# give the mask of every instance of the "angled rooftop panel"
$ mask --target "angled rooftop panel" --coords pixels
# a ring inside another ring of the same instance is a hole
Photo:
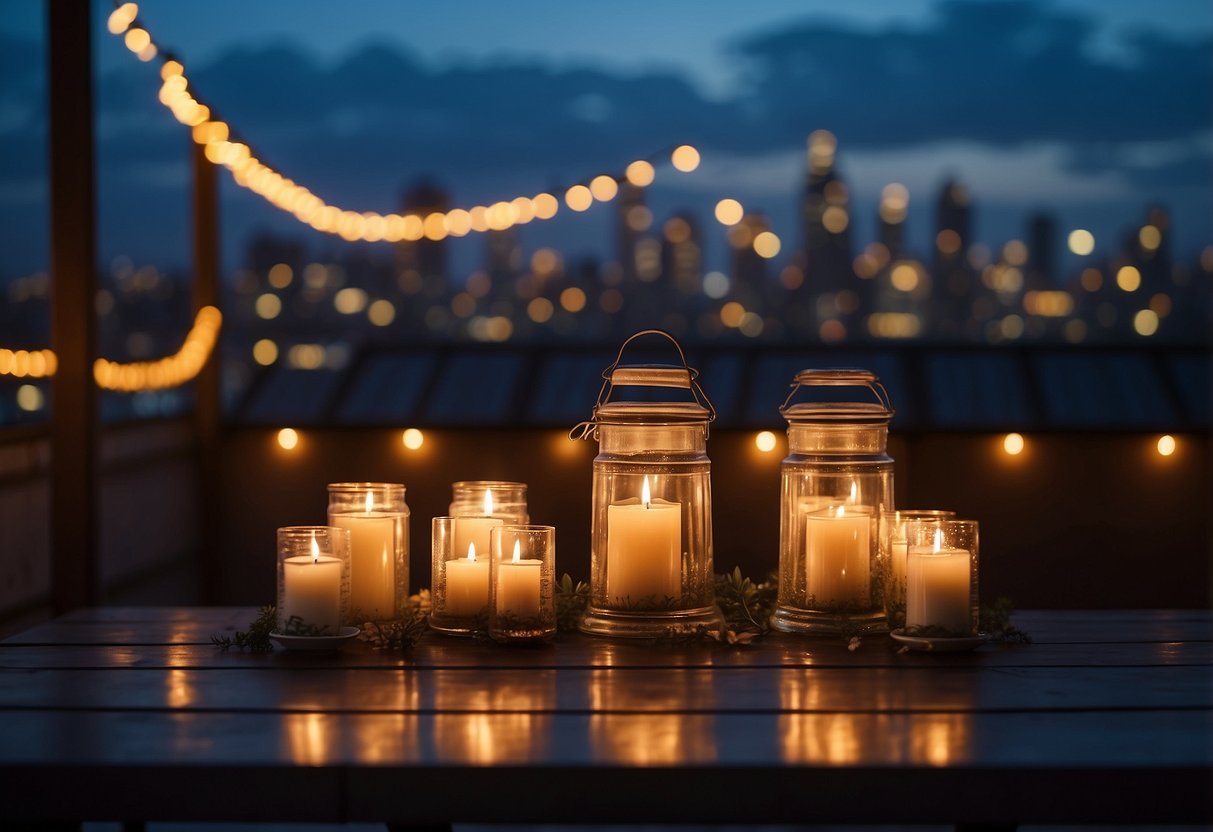
[[[1042,394],[1046,423],[1051,427],[1067,428],[1078,427],[1147,428],[1174,425],[1177,417],[1166,389],[1150,356],[1140,353],[1118,352],[1094,352],[1090,353],[1046,353],[1035,356],[1033,362]]]
[[[414,420],[418,415],[420,400],[436,364],[434,352],[375,353],[352,368],[354,376],[337,409],[337,420],[344,422],[368,424],[401,423]]]
[[[486,352],[475,351],[450,355],[445,362],[439,363],[433,394],[424,405],[424,422],[434,425],[476,425],[509,423],[514,415],[513,408],[518,386],[526,358],[524,353],[514,351]]]
[[[926,420],[931,427],[954,428],[1027,427],[1034,419],[1020,361],[1015,353],[943,353],[926,356],[927,388],[929,395],[929,415]]]

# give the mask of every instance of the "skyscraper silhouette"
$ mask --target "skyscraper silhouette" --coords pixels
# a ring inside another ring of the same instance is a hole
[[[809,136],[807,144],[807,172],[801,210],[804,250],[807,256],[805,265],[806,289],[810,294],[846,288],[853,278],[848,188],[835,170],[836,138],[829,131],[817,130]]]

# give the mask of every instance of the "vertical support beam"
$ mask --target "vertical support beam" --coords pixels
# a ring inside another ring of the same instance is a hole
[[[197,556],[202,580],[203,602],[210,604],[219,603],[221,584],[219,571],[221,559],[213,556],[219,549],[219,481],[220,351],[217,346],[195,382],[195,424],[199,486],[199,531]],[[206,305],[220,306],[220,255],[218,171],[206,158],[203,146],[191,142],[193,180],[192,199],[194,296],[194,311]]]
[[[51,334],[59,364],[52,385],[51,436],[51,595],[56,614],[97,602],[100,595],[95,493],[98,430],[96,392],[91,371],[95,353],[95,283],[96,241],[91,26],[92,12],[90,0],[47,0],[49,102],[50,263],[52,279]]]

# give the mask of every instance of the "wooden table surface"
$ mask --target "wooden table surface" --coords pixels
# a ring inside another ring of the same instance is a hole
[[[650,645],[563,635],[550,646],[522,649],[428,635],[410,654],[378,652],[359,642],[334,655],[219,652],[208,636],[248,625],[255,611],[241,608],[100,608],[79,611],[0,642],[0,817],[12,820],[269,820],[439,822],[901,822],[1028,823],[1129,822],[1202,823],[1213,821],[1213,619],[1208,611],[1021,613],[1015,622],[1035,638],[1031,646],[987,646],[963,656],[904,653],[887,637],[868,637],[854,653],[841,642],[775,635],[745,649],[703,644]]]

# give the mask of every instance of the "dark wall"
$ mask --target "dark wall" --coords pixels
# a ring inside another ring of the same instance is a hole
[[[1004,454],[1001,434],[894,434],[889,448],[896,461],[897,505],[904,508],[949,508],[982,522],[981,589],[984,598],[1007,595],[1023,608],[1201,607],[1210,605],[1211,508],[1213,497],[1209,437],[1178,434],[1179,448],[1171,458],[1158,456],[1153,434],[1032,434],[1021,456]],[[421,450],[405,450],[398,430],[342,428],[301,430],[299,446],[289,453],[278,447],[274,429],[242,427],[224,433],[220,527],[221,551],[212,554],[222,570],[223,603],[260,604],[274,599],[274,531],[279,526],[325,522],[327,482],[355,480],[404,481],[411,510],[411,584],[414,590],[430,584],[429,518],[447,513],[451,482],[463,479],[509,479],[528,482],[531,521],[557,526],[558,571],[588,578],[591,464],[597,447],[551,430],[427,430]],[[776,567],[778,558],[779,463],[787,448],[782,436],[774,453],[759,453],[752,431],[714,431],[708,446],[713,465],[715,564],[719,572],[737,565],[756,578]]]

